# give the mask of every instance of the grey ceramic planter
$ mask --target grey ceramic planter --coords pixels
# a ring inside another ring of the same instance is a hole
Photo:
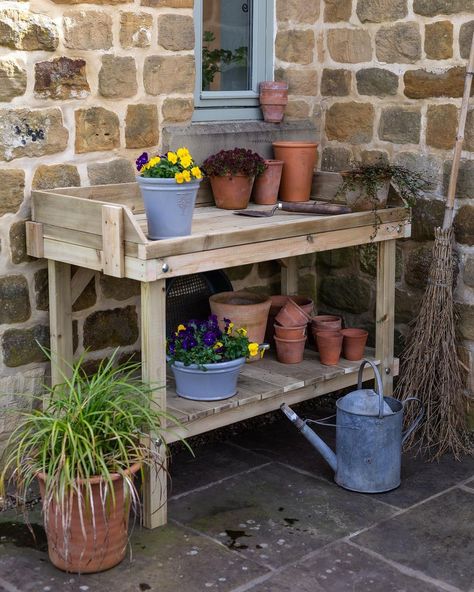
[[[204,365],[205,370],[201,369],[198,365],[185,366],[182,362],[173,362],[171,366],[176,382],[176,393],[181,397],[188,399],[206,401],[210,401],[226,399],[236,394],[237,390],[237,383],[240,371],[245,362],[245,358],[240,358],[230,361]]]
[[[148,223],[148,237],[152,240],[156,240],[190,235],[194,208],[198,189],[201,181],[197,179],[187,183],[179,184],[173,179],[157,179],[138,176],[137,182],[141,190]]]

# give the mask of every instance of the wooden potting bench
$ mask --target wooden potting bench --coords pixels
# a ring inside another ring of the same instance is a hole
[[[61,381],[59,371],[66,372],[73,358],[72,305],[97,271],[119,278],[129,278],[141,282],[141,337],[142,373],[144,381],[156,386],[155,400],[178,419],[183,426],[169,435],[169,442],[211,430],[276,409],[284,402],[292,404],[356,384],[359,363],[343,361],[336,367],[321,366],[316,353],[308,350],[303,363],[294,366],[279,364],[271,353],[259,362],[246,365],[239,380],[239,393],[231,399],[218,402],[195,402],[176,397],[171,380],[167,380],[165,353],[166,313],[166,278],[271,260],[279,260],[282,267],[282,293],[298,293],[297,256],[305,254],[374,242],[378,244],[376,322],[376,348],[369,357],[380,364],[386,393],[390,393],[397,366],[393,351],[396,239],[410,236],[410,213],[403,208],[391,208],[378,212],[379,224],[374,238],[374,216],[372,212],[330,216],[320,216],[278,213],[272,218],[240,217],[214,207],[208,190],[204,188],[198,197],[191,236],[151,242],[146,236],[147,226],[140,194],[136,183],[83,188],[68,188],[32,192],[32,221],[27,223],[28,255],[48,259],[51,349],[56,362],[52,369],[53,384]],[[166,473],[148,474],[144,489],[144,524],[152,528],[166,523]],[[332,179],[324,175],[317,181],[318,195],[325,195],[326,181],[329,195]],[[71,279],[71,264],[79,267]],[[151,437],[151,446],[161,445]],[[371,378],[368,370],[364,378]]]

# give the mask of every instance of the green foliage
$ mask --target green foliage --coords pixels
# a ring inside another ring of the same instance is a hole
[[[209,45],[215,41],[215,35],[210,31],[204,31],[203,36],[202,59],[202,84],[203,90],[209,90],[210,86],[214,80],[215,76],[222,71],[222,67],[226,65],[235,64],[243,66],[247,65],[248,48],[244,46],[237,48],[234,52],[220,48],[210,49]]]

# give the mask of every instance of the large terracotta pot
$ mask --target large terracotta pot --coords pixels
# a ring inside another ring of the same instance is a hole
[[[295,339],[285,339],[275,336],[276,347],[277,351],[277,359],[280,363],[289,364],[295,364],[300,363],[303,361],[306,337]]]
[[[216,315],[218,319],[220,329],[224,330],[225,325],[224,318],[230,319],[234,324],[236,328],[245,328],[250,342],[254,342],[260,344],[264,342],[265,332],[268,316],[271,304],[271,299],[266,296],[244,291],[236,292],[223,292],[210,296],[209,301],[212,314]],[[249,359],[252,361],[258,360],[260,356],[258,354]]]
[[[87,487],[82,481],[78,483],[82,488],[83,496],[81,501],[75,493],[72,497],[71,508],[62,509],[53,499],[45,504],[45,474],[38,474],[40,491],[43,501],[45,528],[48,540],[48,551],[51,562],[61,570],[74,573],[92,573],[107,570],[121,562],[125,558],[128,542],[128,527],[131,502],[128,487],[126,487],[122,475],[112,474],[112,483],[115,499],[115,504],[110,493],[105,497],[106,486],[100,477],[92,477],[89,481],[92,493],[91,501],[85,499]],[[129,472],[132,476],[141,468],[138,462],[130,468]],[[81,514],[85,535],[81,523]]]
[[[265,205],[273,205],[277,203],[278,195],[282,172],[283,165],[283,161],[275,160],[264,160],[267,167],[265,171],[260,175],[256,177],[253,188],[252,194],[252,198],[255,203]]]
[[[236,174],[237,175],[215,176],[209,176],[215,202],[217,207],[223,209],[237,210],[246,208],[249,202],[254,182],[254,177],[250,177]]]
[[[264,120],[271,123],[280,123],[283,119],[285,108],[288,102],[288,84],[285,82],[266,81],[260,83],[259,87],[260,91],[259,98]]]
[[[317,157],[317,148],[318,144],[309,142],[278,141],[273,143],[274,154],[275,158],[284,162],[282,176],[280,186],[279,197],[281,201],[298,202],[308,201],[311,193],[312,182],[314,169]]]

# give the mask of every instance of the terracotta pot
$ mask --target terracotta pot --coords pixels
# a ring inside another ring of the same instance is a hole
[[[323,365],[331,366],[335,365],[339,362],[342,346],[343,336],[340,331],[318,331],[316,334],[316,339],[320,357],[320,360]]]
[[[283,119],[285,108],[288,102],[288,84],[284,82],[266,81],[260,83],[260,91],[259,98],[264,120],[271,123],[280,123]]]
[[[357,187],[353,190],[346,191],[345,196],[347,205],[350,206],[353,211],[370,211],[374,209],[382,209],[386,207],[390,185],[390,180],[385,181],[376,192],[375,200],[369,197],[363,187]],[[348,176],[348,172],[340,172],[341,176],[346,177]]]
[[[275,340],[277,353],[277,360],[282,363],[287,364],[294,364],[301,363],[303,360],[306,337],[298,339],[283,339],[275,336]]]
[[[281,325],[285,327],[293,327],[308,323],[310,318],[308,314],[292,299],[288,298],[287,302],[281,309],[275,317],[275,320]]]
[[[39,474],[38,478],[41,495],[43,499],[43,510],[45,517],[45,528],[48,540],[48,551],[51,562],[61,570],[74,573],[92,573],[107,570],[121,562],[125,556],[128,544],[128,527],[130,507],[130,497],[121,475],[112,474],[112,485],[114,489],[115,504],[109,494],[105,502],[101,499],[104,495],[104,481],[99,477],[93,477],[89,480],[92,492],[92,500],[85,502],[86,486],[84,482],[78,484],[83,488],[84,497],[80,501],[75,493],[72,497],[71,508],[64,510],[53,500],[45,506],[45,474]],[[130,468],[129,473],[133,475],[141,468],[138,462]],[[81,513],[85,531],[85,538],[81,524]],[[94,525],[91,508],[94,508]]]
[[[299,339],[306,337],[307,324],[299,326],[291,327],[284,327],[275,323],[274,326],[274,335],[282,339],[288,339],[292,340]]]
[[[343,357],[348,360],[352,361],[356,361],[360,360],[364,357],[365,347],[368,337],[368,331],[362,329],[352,328],[348,328],[341,331],[343,338]]]
[[[318,144],[309,142],[295,142],[288,141],[284,142],[273,142],[274,154],[275,158],[284,162],[279,194],[279,198],[283,201],[298,202],[308,201],[311,193],[312,182],[314,169],[317,157],[317,148]]]
[[[248,206],[254,181],[254,177],[249,177],[242,175],[228,175],[224,176],[213,176],[209,177],[216,205],[218,208],[234,210],[244,209]]]
[[[342,318],[338,316],[332,315],[318,315],[311,318],[311,325],[312,329],[319,330],[340,330],[342,325]]]
[[[250,341],[260,344],[264,342],[265,332],[271,301],[269,297],[244,291],[236,292],[223,292],[210,296],[209,301],[212,314],[217,316],[219,323],[219,327],[223,330],[225,325],[224,318],[230,319],[234,324],[236,328],[245,328]],[[249,359],[252,361],[256,361],[260,359],[260,353]]]
[[[256,177],[253,187],[252,198],[255,203],[263,205],[273,205],[277,203],[279,187],[282,173],[283,162],[276,160],[264,160],[267,167],[265,171],[260,175]]]
[[[306,296],[296,295],[289,296],[285,295],[272,295],[270,297],[272,302],[269,314],[265,336],[265,341],[268,343],[273,344],[275,318],[278,313],[285,304],[289,298],[293,299],[309,316],[312,313],[314,304],[312,299]]]

